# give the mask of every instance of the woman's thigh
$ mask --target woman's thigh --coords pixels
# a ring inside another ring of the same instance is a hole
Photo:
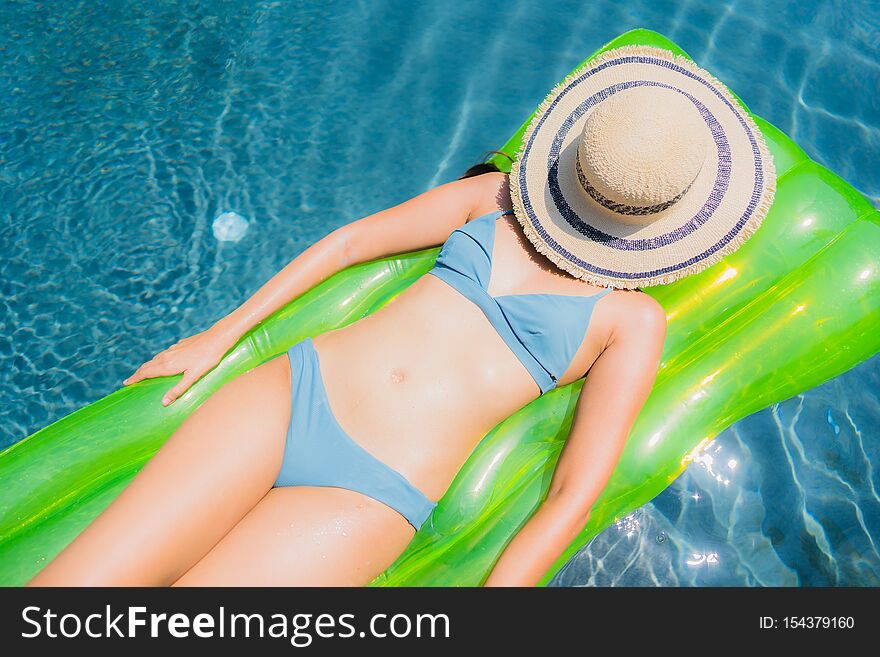
[[[224,385],[191,414],[115,500],[78,537],[29,583],[35,585],[169,585],[201,558],[270,490],[279,472],[291,408],[289,360],[285,353],[239,376]]]
[[[414,535],[413,527],[393,509],[360,493],[341,488],[293,486],[272,489],[211,551],[177,582],[175,586],[361,586],[368,583],[389,566],[406,547]]]

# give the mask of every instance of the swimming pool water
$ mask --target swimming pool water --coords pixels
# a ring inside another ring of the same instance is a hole
[[[650,27],[670,37],[728,84],[755,111],[794,138],[815,159],[839,173],[877,203],[880,198],[880,14],[876,3],[823,1],[543,2],[416,3],[370,2],[0,2],[0,304],[0,448],[12,443],[72,411],[113,391],[139,364],[181,337],[200,331],[236,307],[293,257],[331,229],[455,178],[485,151],[500,145],[562,76],[600,45],[632,27]],[[555,584],[650,585],[875,585],[880,583],[880,498],[877,493],[880,358],[876,357],[830,382],[739,422],[721,435],[672,487],[630,517],[599,535],[555,578]]]

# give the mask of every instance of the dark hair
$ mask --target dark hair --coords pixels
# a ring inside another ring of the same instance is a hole
[[[481,162],[470,167],[459,179],[459,180],[492,172],[499,172],[501,171],[495,163],[491,161],[487,161],[488,156],[492,154],[501,155],[510,159],[512,163],[514,159],[502,151],[491,150],[484,154],[481,158]]]

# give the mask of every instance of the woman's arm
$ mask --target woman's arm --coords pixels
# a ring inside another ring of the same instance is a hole
[[[484,205],[506,180],[505,174],[487,174],[441,185],[393,207],[373,214],[338,228],[308,248],[289,263],[240,306],[206,330],[181,340],[144,363],[122,383],[130,385],[144,379],[183,373],[183,377],[163,396],[162,405],[171,404],[203,375],[212,369],[245,332],[293,299],[340,270],[356,263],[387,255],[425,248],[442,243],[454,229],[464,223],[473,211]]]
[[[616,465],[632,426],[654,383],[666,330],[666,318],[662,307],[646,294],[629,295],[625,301],[633,307],[622,310],[626,315],[612,335],[609,344],[592,366],[583,386],[574,414],[571,430],[556,467],[546,499],[506,548],[486,581],[484,586],[534,586],[586,524],[591,508],[604,488]]]
[[[498,186],[500,174],[489,174],[450,182],[431,189],[402,203],[342,226],[310,246],[284,267],[238,308],[217,322],[211,330],[226,335],[234,343],[241,335],[290,301],[335,273],[351,265],[387,255],[430,247],[444,242],[451,232],[467,220],[471,211],[485,198],[486,190]]]

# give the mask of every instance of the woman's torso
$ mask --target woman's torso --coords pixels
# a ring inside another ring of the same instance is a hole
[[[340,425],[366,450],[401,473],[434,500],[442,495],[479,440],[496,424],[541,394],[539,385],[479,307],[439,277],[424,275],[380,310],[348,326],[313,338],[331,407]],[[564,274],[545,259],[527,241],[514,217],[508,215],[495,219],[490,278],[486,290],[493,297],[524,294],[594,295],[604,290]],[[599,298],[592,309],[587,327],[566,371],[559,374],[558,386],[581,378],[604,349],[610,334],[610,321]]]

